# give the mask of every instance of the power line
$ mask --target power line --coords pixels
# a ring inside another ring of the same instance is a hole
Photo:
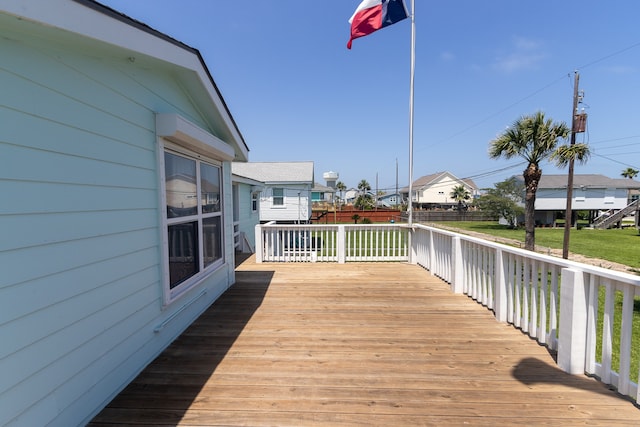
[[[630,164],[615,160],[603,155],[595,154],[597,153],[592,153],[593,156],[599,157],[615,163],[621,164],[621,165],[629,167],[636,169],[640,169],[640,166]]]
[[[533,97],[539,93],[554,85],[560,81],[566,78],[566,74],[561,77],[551,82],[537,90],[505,107],[495,112],[475,123],[468,126],[444,139],[436,143],[429,145],[423,148],[427,148],[444,143],[478,126],[503,113],[517,105]]]
[[[501,114],[519,104],[531,98],[569,76],[570,76],[570,72],[562,75],[562,77],[556,79],[518,100],[474,123],[466,127],[444,139],[436,143],[428,145],[424,148],[428,148],[448,141],[476,127]],[[640,41],[629,46],[609,54],[587,63],[577,69],[584,69],[623,53],[639,46],[640,46]]]
[[[610,58],[632,49],[636,47],[640,46],[640,42],[637,42],[625,48],[619,50],[595,60],[588,63],[580,67],[579,68],[579,69],[583,69],[591,66]]]

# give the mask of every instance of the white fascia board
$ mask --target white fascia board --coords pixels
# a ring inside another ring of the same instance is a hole
[[[235,150],[228,144],[177,114],[170,113],[156,114],[156,134],[173,142],[196,152],[224,161],[232,161],[235,156]]]

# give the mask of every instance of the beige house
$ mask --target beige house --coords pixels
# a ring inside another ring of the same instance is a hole
[[[450,209],[457,205],[457,202],[451,198],[451,194],[454,188],[460,185],[464,186],[469,192],[471,199],[477,197],[479,193],[477,186],[471,179],[461,179],[446,171],[420,177],[412,183],[412,193],[411,198],[414,208],[421,209]],[[400,190],[404,199],[409,200],[409,188],[405,187]]]

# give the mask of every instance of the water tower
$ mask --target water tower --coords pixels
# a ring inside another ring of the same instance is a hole
[[[336,187],[336,183],[339,177],[339,174],[335,172],[331,171],[323,173],[323,177],[326,182],[327,187],[329,187],[335,189]]]

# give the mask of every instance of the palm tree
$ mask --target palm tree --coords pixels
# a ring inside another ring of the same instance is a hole
[[[370,185],[366,179],[362,179],[358,184],[358,186],[357,187],[360,192],[361,196],[362,195],[366,194],[366,192],[371,190],[371,186]]]
[[[470,199],[470,193],[464,185],[458,185],[453,188],[449,196],[458,203],[458,211],[461,212],[462,210],[462,206],[463,202]]]
[[[620,175],[626,178],[633,179],[638,175],[639,171],[633,168],[629,167],[627,167]]]
[[[535,202],[539,181],[542,174],[540,163],[544,160],[549,159],[555,161],[558,166],[565,166],[572,159],[584,163],[590,155],[588,145],[580,143],[558,146],[558,139],[566,139],[570,134],[570,128],[563,122],[554,122],[550,119],[545,118],[544,113],[539,111],[529,116],[523,116],[514,122],[512,126],[505,131],[490,143],[489,154],[491,158],[503,157],[507,159],[515,157],[522,157],[528,164],[523,173],[525,188],[525,248],[533,251],[535,247]]]
[[[341,181],[338,181],[336,184],[336,188],[340,193],[340,201],[342,201],[343,197],[343,193],[346,189],[347,188],[345,184]]]
[[[371,195],[367,193],[371,190],[370,184],[363,178],[359,183],[357,187],[360,193],[356,200],[355,204],[356,208],[361,209],[368,209],[373,207],[373,201]]]

